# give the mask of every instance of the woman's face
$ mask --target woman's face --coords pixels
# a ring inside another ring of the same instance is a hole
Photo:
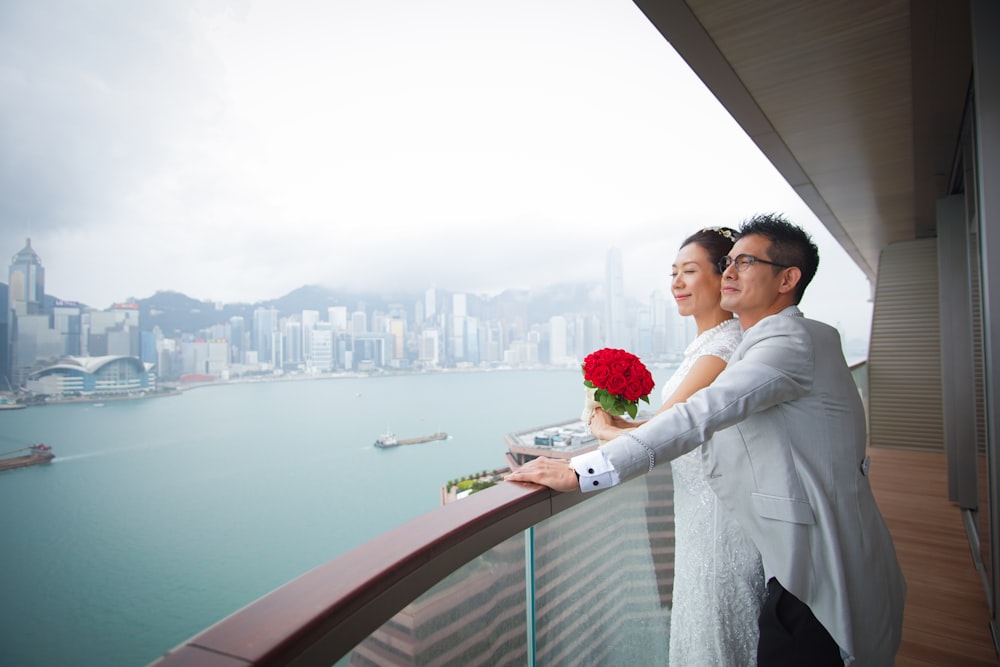
[[[719,307],[722,277],[712,264],[708,251],[696,243],[690,243],[680,249],[672,266],[672,275],[671,290],[676,302],[679,314],[683,316],[691,316],[712,310]]]

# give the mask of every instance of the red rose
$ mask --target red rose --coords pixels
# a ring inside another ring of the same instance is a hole
[[[635,402],[648,393],[643,391],[643,383],[635,379],[630,379],[627,384],[623,393],[626,400]]]
[[[626,378],[621,374],[616,374],[612,373],[608,378],[603,388],[613,395],[621,395],[625,390],[627,383]]]
[[[631,362],[629,359],[618,356],[611,360],[610,364],[612,371],[617,374],[624,375],[631,369]]]
[[[584,374],[586,379],[591,381],[597,388],[603,388],[610,374],[610,369],[608,365],[602,364],[594,364],[593,368],[588,368],[588,372]]]

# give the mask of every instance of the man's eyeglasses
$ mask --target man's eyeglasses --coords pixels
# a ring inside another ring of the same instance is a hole
[[[738,272],[746,271],[752,264],[757,263],[765,264],[782,268],[790,268],[790,266],[766,260],[747,254],[740,254],[733,258],[728,256],[724,256],[719,260],[718,265],[719,270],[724,273],[731,265],[735,264]]]

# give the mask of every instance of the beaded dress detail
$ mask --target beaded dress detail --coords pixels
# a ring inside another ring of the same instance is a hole
[[[675,537],[675,563],[669,643],[671,665],[683,667],[716,665],[733,666],[756,665],[759,613],[765,596],[764,577],[759,552],[708,485],[701,465],[702,445],[671,462],[674,491]],[[710,354],[728,361],[741,340],[742,332],[737,320],[731,319],[699,335],[686,349],[683,361],[663,388],[662,399],[666,400],[685,377],[699,357]]]

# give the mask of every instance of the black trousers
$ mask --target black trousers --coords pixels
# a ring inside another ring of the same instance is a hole
[[[844,663],[838,646],[829,633],[817,620],[807,605],[783,588],[776,579],[772,578],[767,583],[767,598],[760,614],[759,621],[758,667],[800,667],[805,664],[814,667],[843,667]]]

